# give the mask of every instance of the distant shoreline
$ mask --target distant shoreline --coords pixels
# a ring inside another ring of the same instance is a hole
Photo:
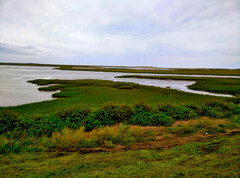
[[[0,65],[8,65],[25,66],[29,66],[50,67],[54,67],[54,69],[65,70],[89,71],[110,72],[134,73],[143,73],[164,74],[175,74],[194,75],[217,75],[236,76],[240,76],[240,69],[227,69],[207,68],[164,68],[149,66],[114,66],[94,65],[73,65],[53,64],[48,64],[28,63],[0,63]]]

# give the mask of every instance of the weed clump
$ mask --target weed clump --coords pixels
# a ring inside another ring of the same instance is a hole
[[[84,127],[80,127],[79,129],[75,130],[69,128],[65,128],[60,132],[55,132],[53,133],[51,138],[50,141],[53,146],[53,147],[60,148],[72,148],[76,146],[76,144],[83,140],[85,135],[84,133],[85,131]]]

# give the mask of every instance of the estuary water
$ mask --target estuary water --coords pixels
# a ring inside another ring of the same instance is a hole
[[[158,87],[175,89],[187,92],[199,94],[219,96],[226,97],[231,97],[231,95],[221,94],[215,94],[207,92],[188,89],[187,86],[191,85],[195,83],[195,81],[166,80],[148,79],[126,78],[115,78],[116,76],[127,75],[146,75],[169,76],[187,76],[185,75],[163,74],[144,74],[128,73],[106,72],[80,71],[57,70],[50,67],[44,67],[22,66],[12,66],[2,65],[0,68],[0,107],[9,106],[15,106],[30,103],[44,101],[48,100],[52,100],[52,94],[56,92],[42,91],[38,91],[39,86],[27,82],[28,80],[41,79],[96,79],[117,81],[130,82],[138,83],[138,84]],[[230,77],[228,76],[217,76],[203,75],[209,77]],[[197,77],[202,77],[202,75],[190,75]],[[236,78],[240,78],[239,76],[231,76]]]

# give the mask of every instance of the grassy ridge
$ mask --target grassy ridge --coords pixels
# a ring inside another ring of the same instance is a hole
[[[0,65],[10,65],[29,66],[41,66],[52,67],[56,67],[56,69],[65,70],[70,70],[89,71],[95,71],[110,72],[114,72],[133,73],[146,73],[165,74],[177,74],[194,75],[192,74],[199,75],[220,75],[239,76],[240,74],[240,69],[192,69],[178,68],[174,68],[174,70],[156,70],[140,69],[130,69],[110,68],[103,68],[104,66],[81,65],[68,65],[50,64],[46,64],[22,63],[0,63]],[[80,68],[75,68],[78,67]]]
[[[152,79],[171,80],[186,80],[195,81],[197,82],[192,85],[188,86],[189,89],[197,90],[201,90],[206,91],[217,93],[222,93],[235,95],[240,94],[240,78],[227,78],[199,77],[179,76],[152,76],[132,75],[126,75],[124,76],[118,76],[118,78],[141,78]]]

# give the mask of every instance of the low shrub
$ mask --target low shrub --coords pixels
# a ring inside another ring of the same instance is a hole
[[[110,126],[120,122],[125,121],[129,118],[131,118],[133,114],[133,111],[131,107],[127,105],[117,105],[110,103],[107,104],[102,107],[104,108],[101,108],[95,111],[92,116],[92,120],[96,120],[100,121],[100,124],[104,126],[108,125]]]
[[[202,116],[206,116],[212,118],[229,118],[236,114],[240,113],[240,107],[231,102],[208,102],[204,104],[203,103],[202,108],[201,106],[202,110],[201,114]]]
[[[100,121],[96,118],[94,114],[91,114],[87,120],[86,121],[84,126],[85,126],[86,131],[90,131],[94,129],[95,128],[97,128],[101,126],[101,121]]]
[[[223,118],[224,116],[223,110],[222,112],[221,110],[211,106],[207,105],[203,105],[202,108],[202,115],[205,116],[212,118]]]
[[[239,122],[240,108],[240,104],[236,105],[231,102],[209,102],[199,106],[193,104],[185,105],[179,105],[167,104],[159,105],[155,108],[152,107],[141,102],[132,107],[126,104],[120,105],[116,105],[112,103],[107,103],[101,108],[97,109],[93,112],[88,109],[80,107],[68,108],[64,110],[56,112],[55,115],[35,115],[19,116],[10,110],[4,110],[0,111],[0,134],[5,134],[10,135],[14,138],[17,138],[22,135],[38,137],[43,136],[51,137],[53,132],[61,131],[65,128],[70,128],[77,129],[84,126],[87,132],[102,126],[111,126],[121,122],[133,125],[150,126],[170,126],[177,120],[184,120],[195,119],[204,116],[212,118],[228,118],[232,120],[232,122]]]
[[[162,113],[160,114],[155,114],[152,112],[143,111],[139,112],[135,112],[132,118],[129,119],[128,124],[136,125],[147,126],[171,126],[175,121],[171,118]]]
[[[18,122],[18,118],[19,116],[17,114],[10,110],[3,110],[1,111],[0,112],[0,134],[2,134],[8,131],[10,132],[14,130],[16,127]]]
[[[200,117],[193,109],[183,106],[181,107],[179,107],[177,114],[174,119],[177,120],[184,120],[195,119]]]
[[[175,119],[177,116],[177,115],[179,108],[176,106],[172,104],[165,104],[161,105],[157,105],[157,111],[161,113],[163,113],[168,116],[170,116],[170,117]]]
[[[174,105],[170,104],[165,104],[167,105],[158,105],[157,107],[157,111],[161,113],[163,113],[170,117],[171,117],[175,120],[186,120],[198,118],[200,117],[198,113],[196,112],[199,112],[199,108],[196,107],[192,105],[188,106],[181,105],[179,106]]]
[[[54,116],[46,116],[48,115],[44,116],[31,117],[31,119],[27,118],[21,118],[18,123],[16,129],[18,132],[20,134],[24,132],[29,136],[33,136],[37,137],[45,135],[50,136],[51,136],[53,132],[60,130],[61,130],[65,127],[66,123],[64,123],[61,119]]]
[[[89,116],[90,112],[90,110],[89,109],[85,109],[80,107],[72,107],[74,108],[70,108],[63,110],[57,111],[55,115],[59,118],[62,119],[65,124],[65,126],[71,128],[75,128],[75,129],[80,127],[84,125]]]

